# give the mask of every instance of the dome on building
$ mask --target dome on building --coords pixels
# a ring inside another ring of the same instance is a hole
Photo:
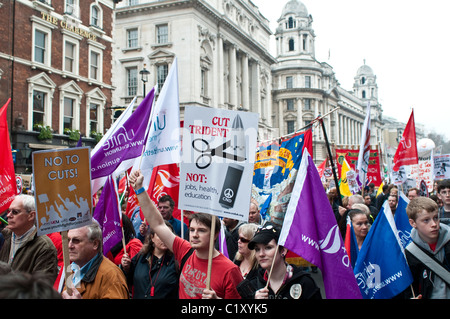
[[[365,64],[359,68],[357,72],[357,76],[364,76],[362,75],[369,76],[373,76],[374,74],[372,68]]]
[[[289,14],[293,14],[298,17],[302,17],[306,18],[309,16],[308,13],[306,6],[301,2],[296,0],[290,0],[285,6],[282,12],[281,18],[282,18]]]

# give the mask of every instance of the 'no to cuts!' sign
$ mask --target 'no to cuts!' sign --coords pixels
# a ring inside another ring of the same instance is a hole
[[[42,235],[81,227],[90,224],[92,220],[92,214],[90,156],[90,149],[86,147],[59,150],[39,151],[33,153],[33,165],[38,235]]]

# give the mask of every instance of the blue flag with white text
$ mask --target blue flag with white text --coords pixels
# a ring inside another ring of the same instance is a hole
[[[398,205],[396,209],[396,212],[394,216],[394,220],[398,231],[398,235],[402,244],[404,249],[411,241],[411,233],[412,227],[409,222],[409,219],[406,212],[406,208],[410,201],[403,192],[399,191],[399,196]]]
[[[412,275],[406,260],[403,247],[398,236],[397,231],[391,209],[386,201],[376,219],[364,241],[358,256],[354,271],[355,276],[362,295],[364,299],[387,299],[392,298],[404,291],[413,281]]]

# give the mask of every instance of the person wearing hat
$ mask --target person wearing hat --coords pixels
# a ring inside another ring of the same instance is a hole
[[[285,260],[287,249],[277,244],[281,230],[271,222],[266,222],[263,226],[258,229],[252,239],[248,244],[248,248],[255,251],[260,268],[256,277],[250,280],[246,279],[241,282],[237,287],[238,291],[243,299],[321,299],[320,290],[310,275],[294,265],[287,264]]]

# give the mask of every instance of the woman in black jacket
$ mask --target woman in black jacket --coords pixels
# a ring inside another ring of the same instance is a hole
[[[152,230],[146,237],[144,245],[140,252],[131,259],[125,253],[122,259],[121,267],[126,277],[133,299],[178,299],[179,271],[179,267],[173,255],[155,233]],[[172,226],[166,221],[166,225],[173,230]]]
[[[249,248],[255,250],[257,259],[261,268],[255,278],[251,280],[246,279],[238,286],[238,290],[242,298],[247,299],[321,299],[320,290],[310,275],[294,265],[290,265],[285,262],[286,248],[277,245],[280,232],[278,228],[271,223],[267,222],[263,227],[258,230],[253,238],[248,244]]]

